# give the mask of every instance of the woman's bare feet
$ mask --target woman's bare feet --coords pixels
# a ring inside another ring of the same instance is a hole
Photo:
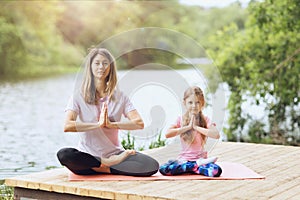
[[[108,158],[101,158],[101,163],[107,166],[110,166],[118,164],[127,158],[128,156],[133,155],[137,152],[134,150],[125,150],[125,151],[118,155],[114,155]]]

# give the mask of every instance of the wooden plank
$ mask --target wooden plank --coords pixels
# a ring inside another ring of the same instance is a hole
[[[272,190],[267,191],[266,194],[268,196],[274,199],[278,199],[279,200],[284,199],[288,199],[294,196],[297,196],[294,194],[296,193],[292,192],[297,190],[300,191],[300,180],[299,178],[297,179],[292,180],[294,181],[286,182],[288,183],[278,185],[277,187]],[[297,199],[300,199],[300,193],[299,195],[297,195],[299,198]]]
[[[177,199],[206,199],[207,193],[209,193],[213,191],[209,188],[213,188],[217,187],[213,184],[217,183],[215,181],[201,180],[192,180],[194,181],[190,181],[192,185],[192,186],[186,188],[183,183],[180,188],[179,186],[178,191],[174,191],[171,195],[172,198]]]
[[[178,185],[178,183],[173,181],[164,181],[166,182],[157,181],[153,182],[149,181],[142,184],[134,188],[127,190],[126,189],[126,193],[133,194],[139,194],[142,190],[144,196],[148,196],[157,197],[157,198],[163,196],[160,194],[167,192],[169,189]]]
[[[276,196],[273,196],[270,198],[278,200],[287,199],[295,199],[299,200],[300,198],[300,192],[297,194],[296,195],[294,191],[300,191],[300,186],[298,182],[298,185],[293,186],[295,187],[290,188],[285,191],[281,192],[280,194],[276,194]]]
[[[238,194],[237,192],[236,191],[241,187],[253,181],[246,180],[242,181],[242,182],[238,180],[231,180],[229,184],[228,181],[222,181],[222,186],[219,184],[218,183],[215,187],[211,187],[209,184],[209,188],[213,188],[208,192],[204,193],[202,197],[205,199],[217,199],[221,197],[224,198],[237,194]],[[232,192],[233,190],[234,192],[233,194],[228,194]],[[239,195],[241,195],[241,193],[240,192]]]
[[[299,200],[300,198],[300,188],[297,188],[293,189],[293,191],[291,192],[291,196],[290,200]],[[295,193],[294,192],[294,191],[298,191]]]
[[[97,198],[89,197],[84,197],[75,195],[67,194],[63,194],[52,192],[45,191],[39,190],[35,190],[23,188],[16,187],[14,192],[14,199],[17,200],[23,199],[24,197],[32,199],[41,199],[41,200],[45,199],[50,200],[71,200],[69,199],[76,200],[101,200],[102,199]],[[103,198],[102,200],[105,200]]]
[[[182,181],[178,182],[176,181],[172,181],[171,183],[168,181],[164,182],[166,183],[160,183],[160,185],[159,187],[153,186],[151,191],[148,191],[154,193],[158,196],[160,197],[171,198],[171,199],[176,198],[178,197],[178,193],[182,193],[181,191],[185,189],[183,188],[190,188],[194,185],[193,182],[194,181]]]
[[[13,187],[17,186],[30,189],[36,189],[33,191],[47,191],[62,195],[69,194],[84,197],[88,196],[92,197],[112,199],[141,199],[145,200],[158,199],[230,199],[234,198],[238,199],[242,198],[251,199],[264,199],[273,198],[278,199],[288,197],[299,199],[299,179],[300,173],[299,168],[300,164],[300,160],[296,159],[300,154],[300,148],[285,146],[256,144],[221,142],[214,149],[210,155],[215,155],[219,157],[219,161],[227,161],[238,162],[243,164],[266,177],[266,180],[222,180],[214,181],[210,180],[168,181],[75,181],[69,182],[67,175],[68,171],[64,168],[10,178],[5,180],[5,184]],[[178,144],[147,151],[145,153],[157,159],[160,163],[165,162],[169,159],[176,158],[178,153]]]
[[[260,199],[267,199],[267,197],[264,192],[259,192],[260,189],[263,190],[262,187],[263,189],[266,185],[266,182],[264,181],[254,182],[256,181],[252,181],[245,184],[243,184],[234,191],[227,191],[224,195],[228,196],[226,197],[232,197],[230,196],[237,198],[237,197],[243,195],[241,196],[245,199],[253,199],[254,197]]]

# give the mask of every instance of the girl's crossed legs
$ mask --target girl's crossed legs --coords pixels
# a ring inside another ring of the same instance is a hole
[[[213,162],[208,162],[211,161],[215,161],[216,159],[217,158],[213,158],[209,159],[206,159],[202,160],[202,159],[196,161],[192,161],[180,162],[177,160],[170,160],[165,164],[161,166],[159,170],[161,174],[166,175],[178,175],[186,173],[190,173],[199,174],[206,176],[213,177],[218,177],[221,175],[222,171],[221,167]]]

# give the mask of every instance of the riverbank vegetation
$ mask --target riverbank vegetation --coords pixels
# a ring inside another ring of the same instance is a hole
[[[186,34],[201,44],[206,45],[206,37],[221,28],[233,22],[242,27],[247,12],[238,5],[237,3],[225,8],[216,8],[209,10],[199,7],[180,4],[176,1],[100,1],[77,2],[75,1],[2,1],[0,13],[0,57],[2,61],[0,64],[0,78],[11,77],[32,77],[56,73],[62,73],[72,67],[72,70],[79,67],[87,51],[91,46],[96,45],[117,34],[140,27],[154,27],[165,28],[178,31]],[[170,65],[176,65],[175,60],[176,55],[166,52],[161,56],[160,50],[150,49],[132,51],[118,59],[120,69],[127,69],[136,64],[134,58],[139,57],[143,57],[147,59],[145,62],[151,62],[164,63]],[[227,16],[220,19],[221,14]]]
[[[13,200],[14,198],[14,191],[13,187],[11,187],[4,185],[4,180],[0,180],[0,200]]]
[[[229,127],[225,130],[229,140],[236,141],[238,136],[243,141],[247,140],[252,142],[298,145],[300,144],[300,47],[300,37],[299,33],[300,27],[300,19],[299,0],[289,0],[277,1],[267,0],[263,2],[250,4],[248,8],[249,15],[245,24],[244,30],[240,30],[238,26],[233,23],[218,31],[211,39],[210,55],[213,57],[222,73],[222,78],[229,86],[231,94],[228,106],[230,114],[229,121]],[[248,99],[252,99],[251,106],[263,106],[265,115],[260,118],[254,118],[249,114],[243,112],[243,105]],[[249,126],[247,138],[240,134],[245,128]]]
[[[228,107],[230,113],[228,126],[225,130],[228,140],[295,145],[300,145],[300,107],[299,103],[300,89],[300,62],[299,51],[300,38],[299,34],[300,22],[299,0],[286,0],[278,1],[268,0],[249,3],[248,7],[244,8],[237,2],[222,8],[205,8],[198,6],[184,5],[175,0],[168,1],[100,1],[1,1],[0,18],[0,79],[20,79],[53,75],[77,70],[90,47],[98,44],[113,36],[135,28],[148,27],[164,28],[177,31],[186,35],[205,48],[208,52],[196,51],[197,57],[210,56],[221,72],[222,80],[216,78],[214,71],[210,70],[203,72],[215,90],[220,83],[228,84],[231,94]],[[164,52],[154,49],[142,49],[129,52],[117,59],[119,69],[128,69],[142,63],[161,63],[178,68],[185,67],[176,62],[178,56],[171,52]],[[250,114],[243,112],[244,102],[251,99],[253,106],[263,106],[266,114],[261,118],[256,118]],[[182,49],[190,48],[183,43]],[[142,61],[134,58],[145,58]]]

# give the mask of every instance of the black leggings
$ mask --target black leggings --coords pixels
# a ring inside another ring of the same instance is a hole
[[[93,156],[87,153],[79,151],[74,148],[64,148],[59,150],[57,154],[58,159],[62,165],[67,167],[71,171],[76,174],[81,175],[85,175],[98,174],[100,173],[91,169],[95,167],[100,167],[101,163],[101,158]],[[125,160],[118,164],[110,167],[111,174],[125,175],[136,176],[150,176],[154,174],[158,171],[159,167],[159,163],[154,159],[147,155],[142,154],[138,152],[134,155],[131,155],[125,159]]]

